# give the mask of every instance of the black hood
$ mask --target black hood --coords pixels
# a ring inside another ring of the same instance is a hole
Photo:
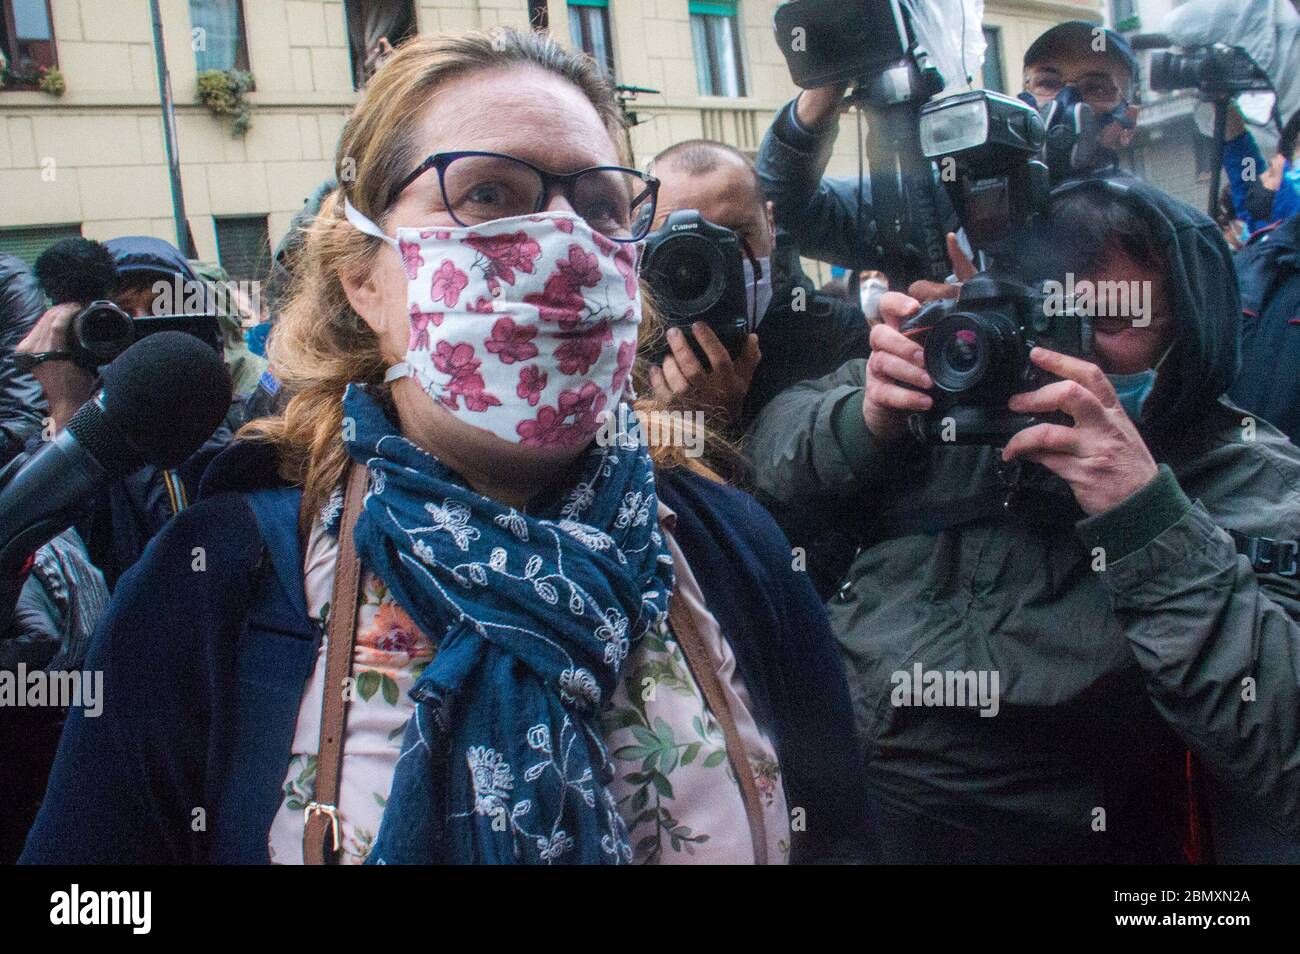
[[[193,281],[196,277],[183,255],[175,246],[164,240],[149,236],[128,236],[109,240],[103,244],[112,255],[119,274],[124,279],[138,273],[166,278],[176,275],[187,281]]]
[[[1151,225],[1156,242],[1168,265],[1166,289],[1177,326],[1173,349],[1160,369],[1156,389],[1144,412],[1143,431],[1156,439],[1173,437],[1189,425],[1198,423],[1212,411],[1236,379],[1240,364],[1241,299],[1232,254],[1216,224],[1204,213],[1138,179],[1122,175],[1068,183],[1053,191],[1054,200],[1069,191],[1096,189],[1119,199]]]

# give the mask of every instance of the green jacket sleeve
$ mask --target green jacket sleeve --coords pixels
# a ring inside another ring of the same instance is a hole
[[[858,358],[822,378],[798,384],[782,392],[767,405],[751,427],[746,444],[759,496],[781,505],[808,501],[808,497],[837,501],[852,496],[893,474],[900,464],[912,458],[911,451],[921,449],[908,437],[883,445],[869,433],[862,415],[866,361]]]
[[[1287,835],[1300,834],[1300,622],[1300,580],[1256,574],[1201,503],[1189,501],[1169,468],[1163,466],[1156,480],[1115,509],[1080,522],[1079,531],[1091,553],[1099,546],[1107,559],[1102,577],[1112,596],[1114,608],[1146,677],[1156,708],[1222,785],[1258,810],[1268,823]],[[1286,520],[1273,501],[1259,500],[1260,508]]]

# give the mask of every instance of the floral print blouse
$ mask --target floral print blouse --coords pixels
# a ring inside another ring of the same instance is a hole
[[[611,788],[629,830],[636,863],[754,863],[754,851],[743,799],[725,749],[723,734],[667,625],[644,638],[625,666],[623,679],[604,716],[604,735],[617,769]],[[397,603],[383,582],[364,570],[354,653],[355,695],[349,706],[340,784],[341,863],[364,863],[378,831],[405,729],[414,705],[407,694],[436,650]],[[789,816],[774,747],[752,718],[752,704],[731,652],[672,534],[673,513],[661,503],[660,518],[678,575],[677,595],[687,603],[712,659],[749,758],[763,810],[769,864],[789,860]],[[304,692],[283,787],[283,798],[267,839],[272,863],[302,864],[303,810],[314,793],[326,651],[323,639],[316,666]],[[316,521],[304,558],[305,588],[310,614],[324,629],[328,624],[338,542]]]

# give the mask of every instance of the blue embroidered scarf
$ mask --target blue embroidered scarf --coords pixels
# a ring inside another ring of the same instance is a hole
[[[646,631],[663,619],[673,587],[672,562],[659,530],[652,461],[632,430],[614,447],[591,446],[579,463],[581,477],[562,497],[517,510],[477,494],[452,470],[401,436],[372,396],[353,386],[344,397],[348,452],[369,468],[370,485],[354,536],[360,560],[389,586],[399,604],[437,645],[437,653],[410,692],[415,704],[369,863],[626,863],[633,856],[626,829],[608,787],[614,771],[601,737],[597,713],[614,691],[626,658]]]

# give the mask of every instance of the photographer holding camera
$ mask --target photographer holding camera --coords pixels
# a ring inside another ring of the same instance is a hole
[[[824,375],[848,360],[868,355],[867,326],[861,311],[848,302],[818,292],[799,267],[797,257],[784,268],[775,268],[776,237],[771,203],[764,201],[754,165],[743,153],[721,142],[693,140],[674,145],[654,158],[652,168],[660,183],[656,228],[684,210],[695,210],[705,223],[732,232],[739,241],[743,258],[744,296],[735,296],[745,309],[743,349],[735,360],[707,321],[696,321],[687,328],[671,327],[667,334],[669,351],[649,373],[657,398],[680,406],[719,408],[737,430],[743,431],[771,398],[792,384]],[[670,287],[658,294],[671,326],[674,317]],[[652,254],[648,270],[652,287],[663,288],[665,282],[655,280]],[[692,335],[708,360],[700,362],[688,339]],[[692,261],[688,270],[696,277],[705,269],[701,261]]]
[[[778,396],[755,422],[750,445],[761,493],[781,504],[803,498],[842,525],[857,524],[860,549],[828,612],[846,655],[885,861],[1152,862],[1179,860],[1192,815],[1186,813],[1185,743],[1207,768],[1218,860],[1259,861],[1300,858],[1300,697],[1296,647],[1300,638],[1300,586],[1295,557],[1300,529],[1300,452],[1271,426],[1248,418],[1221,397],[1237,374],[1240,307],[1230,254],[1209,218],[1143,184],[1129,180],[1089,180],[1058,191],[1044,226],[1024,248],[1050,251],[1053,277],[1146,284],[1151,296],[1143,313],[1097,313],[1089,359],[1038,346],[1026,359],[1051,382],[1026,392],[1007,379],[1005,411],[1030,417],[1008,442],[922,444],[908,435],[910,417],[934,407],[936,354],[972,368],[990,339],[958,331],[941,351],[900,330],[921,303],[893,292],[883,299],[871,357]],[[953,677],[980,677],[994,689],[982,708],[951,690]]]
[[[198,486],[208,463],[232,439],[233,431],[224,423],[198,452],[178,468],[164,471],[150,465],[108,486],[88,507],[85,520],[78,523],[95,565],[101,569],[111,589],[120,575],[139,558],[149,540],[198,494]],[[105,318],[149,320],[161,312],[175,312],[174,320],[183,324],[192,317],[195,329],[211,327],[201,335],[220,348],[216,321],[206,319],[212,309],[211,290],[199,280],[179,250],[165,241],[144,235],[112,239],[101,246],[109,258],[108,275],[113,290]],[[74,323],[90,302],[66,301],[48,308],[14,352],[29,356],[30,370],[43,389],[55,431],[61,431],[75,412],[96,394],[98,375],[84,355],[87,344],[74,335]],[[41,435],[34,436],[28,444],[29,454],[39,448]],[[160,300],[159,284],[168,300],[180,289],[180,301]],[[84,264],[88,273],[93,268],[89,260]],[[68,255],[68,268],[76,259]]]
[[[777,226],[790,232],[804,255],[854,269],[881,268],[882,255],[870,180],[823,177],[838,131],[838,118],[848,87],[836,84],[804,91],[779,111],[760,148],[756,165],[766,195],[773,203]],[[1024,92],[1042,110],[1054,104],[1048,129],[1059,129],[1049,141],[1062,143],[1062,148],[1048,148],[1048,162],[1056,181],[1082,174],[1101,175],[1114,170],[1115,152],[1132,141],[1139,109],[1128,101],[1136,85],[1137,61],[1122,35],[1093,23],[1072,20],[1045,31],[1030,47],[1024,58]],[[910,290],[925,299],[951,294],[933,282],[917,282]],[[964,266],[952,239],[947,249],[956,271]],[[941,210],[949,207],[937,183],[934,190]],[[1082,118],[1081,104],[1091,112]],[[1071,126],[1077,118],[1082,128]]]

